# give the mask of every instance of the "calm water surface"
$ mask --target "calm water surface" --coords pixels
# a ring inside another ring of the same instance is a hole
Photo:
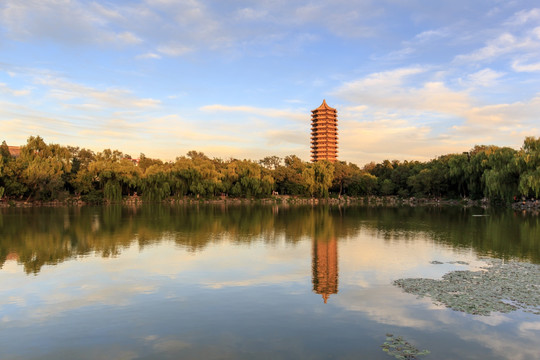
[[[488,316],[467,315],[432,303],[429,298],[419,299],[391,284],[393,280],[406,277],[439,278],[448,271],[475,269],[484,264],[484,258],[500,258],[540,264],[540,218],[508,212],[488,212],[482,209],[463,209],[328,207],[217,206],[197,207],[142,206],[137,208],[119,207],[78,208],[0,209],[0,359],[392,359],[380,349],[387,333],[400,335],[419,348],[432,351],[425,359],[540,359],[540,316],[520,311]],[[449,264],[461,260],[470,265]],[[436,259],[444,264],[431,264]]]

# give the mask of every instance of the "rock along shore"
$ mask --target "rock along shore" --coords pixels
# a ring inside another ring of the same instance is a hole
[[[280,204],[317,205],[321,204],[332,205],[342,205],[351,204],[380,207],[410,206],[430,206],[434,207],[445,206],[458,206],[467,207],[478,206],[486,208],[490,206],[488,199],[477,200],[463,199],[417,198],[413,197],[407,198],[402,198],[395,196],[375,196],[355,197],[343,196],[338,198],[334,197],[323,199],[284,195],[275,195],[267,198],[235,198],[226,196],[222,196],[210,199],[191,197],[185,197],[179,198],[173,197],[165,199],[160,203],[171,204],[180,204],[184,205],[195,204]],[[46,207],[79,206],[91,205],[93,203],[87,203],[79,197],[71,197],[62,201],[58,200],[45,202],[39,201],[6,200],[0,201],[0,207]],[[534,211],[538,212],[540,209],[540,201],[526,201],[512,204],[512,208],[516,210]],[[150,202],[137,195],[129,196],[114,204],[119,204],[134,206]],[[105,201],[101,204],[113,204],[109,201]]]

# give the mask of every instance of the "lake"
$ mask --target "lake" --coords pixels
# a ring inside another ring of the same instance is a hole
[[[540,217],[510,211],[475,208],[397,208],[318,206],[197,205],[184,206],[146,205],[137,207],[0,208],[0,359],[393,359],[381,349],[388,333],[400,336],[419,349],[431,351],[420,359],[540,359],[540,315],[525,311],[494,312],[487,316],[457,311],[427,297],[419,298],[392,283],[401,278],[439,278],[454,270],[480,270],[489,259],[540,264]],[[537,278],[532,289],[540,290]]]

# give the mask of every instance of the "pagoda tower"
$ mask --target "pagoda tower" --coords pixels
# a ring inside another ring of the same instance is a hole
[[[311,140],[311,152],[312,162],[316,162],[322,160],[326,160],[333,162],[337,161],[337,146],[338,142],[337,127],[337,110],[328,106],[324,99],[322,103],[317,109],[311,111],[312,113]]]

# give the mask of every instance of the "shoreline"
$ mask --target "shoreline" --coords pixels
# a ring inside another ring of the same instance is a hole
[[[74,207],[98,205],[122,205],[135,206],[152,203],[157,203],[173,205],[198,205],[202,204],[225,205],[273,204],[278,205],[356,205],[379,207],[392,207],[405,206],[414,207],[418,206],[439,207],[451,206],[472,207],[500,207],[511,208],[517,211],[540,212],[540,201],[536,200],[522,201],[507,205],[493,205],[486,199],[477,200],[463,199],[415,198],[400,198],[396,196],[376,196],[354,197],[344,196],[340,198],[308,198],[286,195],[276,195],[266,198],[242,198],[220,197],[211,199],[190,197],[176,198],[170,198],[160,201],[148,201],[139,196],[135,195],[126,197],[118,202],[103,201],[103,203],[87,203],[78,198],[69,198],[62,201],[58,200],[43,202],[45,201],[4,200],[0,201],[0,208],[20,207]]]

